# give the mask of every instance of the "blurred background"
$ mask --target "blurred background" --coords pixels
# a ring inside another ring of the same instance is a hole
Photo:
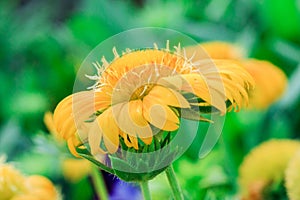
[[[0,0],[0,61],[1,65],[0,80],[0,154],[5,154],[8,161],[13,162],[24,174],[42,174],[51,179],[61,191],[65,199],[96,199],[89,175],[72,182],[65,177],[61,164],[65,158],[69,156],[67,148],[53,139],[43,121],[45,112],[52,111],[60,100],[72,93],[76,73],[83,60],[96,45],[113,35],[129,29],[148,26],[170,28],[185,34],[199,42],[220,40],[238,44],[245,49],[246,56],[270,61],[282,69],[289,79],[289,88],[280,100],[265,110],[245,111],[227,114],[222,136],[213,151],[205,159],[198,161],[199,146],[203,137],[200,133],[193,144],[183,157],[176,161],[175,168],[185,192],[192,199],[229,199],[237,193],[237,185],[238,167],[251,148],[270,138],[299,138],[300,122],[300,49],[300,0],[176,0],[106,0],[82,0],[78,1],[66,0]],[[135,187],[120,183],[109,175],[105,175],[111,199],[129,199],[128,194],[136,194],[137,200],[139,191]],[[163,177],[159,177],[151,182],[151,189],[154,199],[168,197],[169,189]],[[271,77],[264,77],[271,81]]]

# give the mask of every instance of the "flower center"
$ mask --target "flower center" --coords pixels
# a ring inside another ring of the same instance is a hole
[[[145,84],[147,85],[143,85],[137,88],[132,95],[130,99],[131,100],[143,99],[150,91],[154,86],[156,84]]]

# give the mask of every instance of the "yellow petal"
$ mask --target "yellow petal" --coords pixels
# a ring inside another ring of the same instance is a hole
[[[72,94],[61,101],[57,106],[54,112],[53,117],[54,122],[56,130],[57,130],[59,133],[61,129],[64,123],[63,123],[65,119],[67,119],[70,115],[71,117],[72,109]]]
[[[76,93],[67,97],[60,102],[56,108],[54,112],[53,118],[56,130],[61,137],[67,140],[67,139],[71,137],[75,134],[77,129],[76,126],[84,122],[77,120],[74,116],[74,109],[79,108],[84,105],[90,105],[86,101],[87,97],[91,95],[91,93],[86,91],[82,92]],[[86,110],[80,110],[83,111],[79,113],[82,118],[83,114],[85,116],[91,115],[93,113],[86,113]],[[75,115],[75,116],[79,116],[80,115]],[[81,104],[78,106],[76,105]],[[73,105],[75,104],[76,106]]]
[[[122,104],[118,104],[118,106],[115,106],[113,110],[118,109],[116,110],[120,110],[119,114],[117,117],[118,125],[122,132],[126,133],[127,134],[132,137],[136,137],[138,136],[141,140],[147,144],[150,144],[152,141],[152,131],[150,126],[145,118],[144,119],[143,112],[143,104],[141,100],[134,100],[127,103]]]
[[[248,90],[253,88],[254,83],[253,79],[249,73],[243,68],[240,61],[232,60],[215,60],[209,61],[203,61],[199,67],[201,68],[201,72],[206,79],[209,86],[212,90],[224,95],[224,101],[229,100],[233,103],[233,107],[239,108],[243,105],[247,105],[248,97]]]
[[[105,154],[106,152],[102,149],[100,147],[101,142],[103,138],[102,139],[103,135],[101,128],[100,130],[98,123],[96,123],[94,122],[89,131],[88,136],[88,142],[91,149],[91,154],[94,155],[101,154]]]
[[[71,139],[70,137],[67,141],[68,148],[71,153],[76,157],[80,157],[77,152],[76,149],[76,142],[74,142],[74,138],[72,137]]]
[[[73,136],[76,132],[84,126],[85,121],[89,119],[90,116],[98,110],[106,108],[109,104],[107,97],[107,95],[102,92],[86,91],[82,91],[84,92],[79,92],[69,96],[64,99],[59,103],[54,112],[53,119],[56,130],[59,136],[67,140]]]
[[[119,147],[119,129],[115,120],[115,117],[113,112],[112,111],[112,107],[111,107],[106,110],[99,116],[96,119],[93,123],[93,124],[89,132],[89,142],[92,147],[93,145],[93,147],[95,151],[99,151],[101,141],[103,140],[106,148],[109,153],[115,153]]]
[[[122,133],[122,136],[124,140],[125,145],[128,147],[133,147],[132,142],[131,144],[131,140],[128,139],[128,135],[124,133]]]
[[[159,84],[166,87],[167,88],[169,88],[175,90],[181,90],[183,84],[183,80],[181,76],[179,75],[174,75],[176,76],[163,77],[158,80],[158,84]]]
[[[173,131],[179,128],[179,120],[177,115],[167,106],[160,104],[155,103],[155,101],[151,97],[145,96],[143,100],[143,115],[147,121],[158,128],[164,130],[169,131]]]
[[[132,136],[129,135],[129,138],[133,147],[137,150],[138,150],[138,139],[136,137]],[[149,143],[150,142],[146,143],[147,141],[144,141],[145,140],[147,139],[145,138],[143,140],[147,145],[148,144],[152,143],[151,142]],[[152,137],[151,136],[151,141],[152,141]]]
[[[66,140],[67,140],[73,136],[74,136],[77,130],[75,122],[73,117],[72,116],[65,120],[65,121],[63,125],[63,126],[60,131],[61,135],[62,138]]]
[[[191,92],[211,105],[217,108],[223,114],[226,112],[225,97],[224,93],[216,92],[217,91],[212,88],[217,87],[223,87],[222,82],[219,82],[219,84],[211,84],[210,85],[209,80],[205,80],[200,74],[186,74],[181,76],[184,78],[185,85],[182,89],[185,91]]]
[[[158,103],[159,103],[171,106],[183,108],[188,108],[190,107],[189,103],[181,94],[170,88],[162,87],[164,86],[156,85],[158,86],[154,86],[148,94],[149,98],[152,97],[150,98],[154,100]]]
[[[134,149],[138,150],[138,141],[137,137],[128,135],[124,133],[121,131],[120,134],[121,132],[120,136],[121,134],[124,140],[124,144],[125,142],[126,146],[130,148],[131,147],[136,148]]]

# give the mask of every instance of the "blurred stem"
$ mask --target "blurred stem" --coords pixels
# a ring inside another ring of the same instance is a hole
[[[108,200],[108,195],[107,190],[104,179],[103,178],[102,173],[100,172],[98,167],[94,166],[92,166],[91,174],[93,182],[94,182],[94,186],[97,196],[102,200]]]
[[[175,200],[184,200],[183,194],[178,181],[172,165],[171,165],[165,170],[167,171],[165,171],[170,185],[172,189],[173,195]]]
[[[149,191],[148,181],[141,181],[140,184],[141,189],[144,199],[145,200],[151,200],[150,189]]]

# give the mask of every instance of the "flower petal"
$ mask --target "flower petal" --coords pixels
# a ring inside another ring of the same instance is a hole
[[[80,157],[77,152],[76,150],[76,146],[80,143],[76,137],[72,137],[68,139],[67,142],[68,148],[69,150],[74,156],[79,157]]]
[[[106,148],[109,153],[115,153],[119,147],[119,129],[115,120],[115,119],[114,115],[112,111],[112,107],[110,107],[97,117],[89,131],[89,142],[92,149],[92,145],[94,150],[99,151],[101,141],[103,140]]]
[[[188,108],[190,107],[189,103],[181,94],[170,88],[162,87],[164,86],[156,85],[158,86],[154,86],[148,94],[149,98],[150,97],[158,103],[159,103],[171,106],[183,108]]]
[[[54,112],[53,118],[56,129],[59,135],[66,140],[74,135],[77,131],[77,130],[81,128],[86,120],[88,120],[90,116],[98,110],[106,108],[109,104],[106,99],[105,101],[106,95],[101,92],[87,91],[75,93],[72,95],[70,95],[61,101],[56,108]]]
[[[143,104],[141,100],[134,100],[127,103],[122,104],[122,106],[115,107],[114,110],[116,109],[120,110],[118,117],[117,116],[118,125],[122,132],[126,133],[127,134],[132,137],[136,137],[138,136],[141,140],[147,144],[150,144],[152,141],[152,131],[150,126],[145,118],[144,119],[143,112]]]
[[[91,154],[94,155],[101,154],[105,154],[105,151],[99,147],[103,138],[103,133],[101,129],[100,130],[97,123],[93,123],[93,124],[90,129],[88,135],[88,142],[90,146],[91,150]]]
[[[143,100],[143,115],[148,122],[160,129],[168,131],[173,131],[179,128],[179,121],[178,117],[169,107],[162,104],[157,104],[151,97],[147,96],[145,96]]]
[[[169,77],[163,78],[159,81],[163,85],[171,85],[173,88],[176,83],[174,80],[178,80],[180,76],[183,80],[179,81],[180,88],[176,88],[177,90],[181,90],[193,93],[194,94],[219,110],[223,115],[226,111],[226,107],[225,103],[228,99],[231,102],[233,107],[238,108],[245,104],[247,106],[248,96],[248,90],[253,88],[254,82],[252,78],[248,72],[244,69],[239,61],[233,60],[203,60],[197,64],[197,68],[195,69],[193,74],[185,74],[175,77]]]
[[[175,82],[172,79],[178,80],[179,77],[181,80],[181,88],[177,89],[182,91],[189,92],[194,94],[205,101],[209,104],[217,108],[223,115],[226,111],[225,98],[225,94],[219,93],[212,89],[212,87],[207,87],[210,85],[202,75],[197,73],[192,73],[194,74],[186,74],[170,77],[162,78],[164,79],[160,81],[161,84],[165,84],[169,82],[171,83]],[[221,81],[218,85],[218,86],[214,85],[214,87],[219,87],[221,85],[222,87],[222,83]]]

